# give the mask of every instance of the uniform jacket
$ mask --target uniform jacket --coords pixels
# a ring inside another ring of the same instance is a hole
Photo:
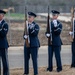
[[[57,27],[54,27],[54,24],[51,20],[51,27],[52,33],[51,31],[52,35],[52,45],[57,46],[63,45],[62,44],[62,42],[60,36],[62,29],[62,25],[57,19]],[[48,40],[48,46],[50,42]],[[47,33],[47,32],[46,31],[46,33]]]
[[[0,48],[8,48],[8,44],[7,37],[8,29],[8,25],[3,19],[2,22],[0,24]]]
[[[39,26],[34,22],[32,22],[32,26],[34,27],[30,28],[32,29],[28,28],[29,32],[30,46],[31,47],[40,47],[40,43],[38,37],[39,30]],[[28,25],[28,27],[29,27],[29,26]]]
[[[75,43],[75,20],[74,23],[74,38],[73,42]]]
[[[72,31],[70,31],[74,33],[71,34],[69,33],[70,36],[74,37],[73,39],[72,37],[73,41],[71,42],[75,43],[75,25],[75,21],[74,19],[74,24],[72,28]],[[73,30],[74,27],[74,32]],[[73,35],[74,35],[74,36],[73,36]]]

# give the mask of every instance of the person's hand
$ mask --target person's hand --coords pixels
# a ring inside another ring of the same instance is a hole
[[[70,30],[69,35],[73,35],[73,32],[71,31]]]
[[[55,27],[57,27],[57,20],[53,20],[54,26]]]
[[[27,39],[28,37],[28,35],[24,35],[24,39]]]
[[[48,37],[50,37],[50,34],[48,33],[45,35]]]

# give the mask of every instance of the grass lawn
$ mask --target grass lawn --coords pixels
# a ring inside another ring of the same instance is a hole
[[[18,19],[24,20],[25,15],[23,14],[15,13],[11,13],[9,16],[8,12],[5,16],[5,18],[9,19],[10,16],[10,19],[14,19],[15,21],[15,19],[20,20]]]

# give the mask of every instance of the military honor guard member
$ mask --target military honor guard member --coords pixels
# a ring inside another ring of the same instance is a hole
[[[71,68],[74,67],[75,67],[75,18],[73,18],[73,31],[70,31],[69,33],[73,38],[72,39],[72,43],[71,47],[72,51],[72,59]]]
[[[55,53],[55,58],[56,58],[57,72],[59,72],[62,71],[61,55],[60,55],[60,51],[61,51],[61,44],[62,44],[61,38],[60,38],[60,35],[62,30],[62,24],[60,23],[60,21],[57,20],[58,16],[61,13],[55,10],[50,11],[52,12],[52,20],[50,24],[51,25],[51,34],[47,32],[46,32],[46,36],[48,38],[52,36],[52,44],[50,46],[49,43],[48,43],[48,68],[47,68],[47,71],[50,71],[51,72],[53,70],[53,63],[52,60],[53,60],[53,53]],[[52,35],[51,35],[52,34]],[[49,42],[49,41],[48,42]]]
[[[7,37],[8,29],[8,25],[6,21],[4,19],[4,15],[7,13],[5,11],[1,10],[0,11],[0,64],[2,59],[3,69],[3,75],[9,75],[9,71],[8,60],[8,44]],[[1,67],[1,63],[0,65]],[[0,69],[1,69],[1,68],[0,67]],[[0,73],[0,75],[1,75],[1,74]]]
[[[30,43],[30,46],[28,47],[26,47],[26,43],[25,42],[24,49],[24,63],[25,61],[24,68],[24,75],[28,75],[29,73],[29,62],[30,56],[31,54],[33,64],[34,74],[34,75],[38,75],[38,66],[37,62],[38,54],[38,49],[40,46],[39,40],[38,37],[39,29],[39,25],[34,22],[34,20],[37,15],[36,14],[32,12],[28,12],[28,27],[29,37],[28,35],[24,35],[24,39],[27,40],[25,39],[29,39]]]

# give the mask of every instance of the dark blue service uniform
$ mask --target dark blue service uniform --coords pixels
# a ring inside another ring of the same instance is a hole
[[[75,67],[75,19],[74,21],[74,37],[71,48],[72,48],[72,60],[71,67]]]
[[[37,75],[38,73],[38,66],[37,62],[38,52],[38,48],[40,47],[39,38],[38,40],[39,27],[35,22],[34,23],[33,21],[31,25],[28,25],[29,34],[30,43],[30,47],[27,48],[25,44],[24,49],[24,62],[25,60],[24,69],[24,74],[29,74],[29,64],[30,54],[31,54],[33,65],[34,71],[34,75]],[[30,29],[30,27],[29,26],[31,26],[32,25],[34,26]]]
[[[7,51],[8,47],[7,35],[8,31],[8,25],[3,19],[2,22],[0,24],[0,63],[2,59],[3,69],[3,75],[9,75],[9,71],[8,60],[8,49]],[[1,65],[0,64],[0,66],[1,66]]]
[[[57,67],[57,72],[61,71],[62,70],[62,66],[60,53],[61,47],[62,42],[60,36],[62,29],[62,25],[57,19],[57,27],[54,27],[54,25],[53,21],[51,21],[51,25],[52,35],[52,44],[51,46],[49,40],[48,43],[48,66],[47,70],[50,71],[54,70],[53,69],[53,61],[52,63],[53,55],[53,51],[55,54],[56,61]]]

